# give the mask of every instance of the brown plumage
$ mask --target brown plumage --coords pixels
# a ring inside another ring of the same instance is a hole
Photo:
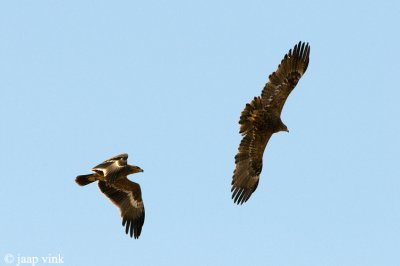
[[[300,42],[289,51],[279,65],[276,71],[271,74],[260,96],[254,98],[251,103],[247,104],[241,114],[239,122],[240,126],[240,132],[243,136],[235,160],[236,167],[233,174],[232,186],[231,191],[234,202],[238,204],[242,204],[248,200],[257,187],[259,182],[259,176],[262,170],[262,158],[266,146],[273,133],[281,131],[288,131],[286,125],[282,122],[280,117],[283,106],[290,93],[295,87],[301,77],[306,71],[309,61],[310,48],[308,44]]]
[[[140,236],[145,217],[145,212],[139,184],[131,181],[127,178],[128,175],[144,171],[139,167],[127,164],[128,154],[121,154],[116,156],[115,156],[92,168],[93,174],[76,176],[76,183],[82,186],[89,184],[95,181],[99,181],[98,185],[102,193],[104,193],[120,210],[122,220],[122,224],[126,229],[126,233],[137,238]]]

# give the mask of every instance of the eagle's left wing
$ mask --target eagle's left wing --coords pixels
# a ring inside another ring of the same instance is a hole
[[[235,159],[236,168],[235,168],[231,185],[232,198],[236,204],[242,204],[248,200],[257,187],[259,182],[259,176],[261,172],[263,163],[262,161],[265,148],[272,134],[272,129],[269,128],[268,122],[265,118],[266,114],[262,104],[262,99],[259,97],[255,97],[245,108],[242,112],[239,123],[240,123],[240,132],[243,136]]]
[[[115,181],[122,169],[127,166],[127,162],[128,154],[121,154],[111,158],[92,168],[92,171],[97,172],[101,172],[107,180],[112,182]]]
[[[121,215],[122,219],[122,224],[126,229],[126,234],[130,234],[131,237],[137,238],[140,236],[142,228],[145,218],[145,214],[144,205],[142,199],[140,185],[127,179],[122,179],[118,180],[111,184],[103,181],[99,181],[98,184],[100,189],[120,210]]]

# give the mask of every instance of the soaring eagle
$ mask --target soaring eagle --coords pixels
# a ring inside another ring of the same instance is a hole
[[[300,42],[288,51],[279,65],[276,71],[269,76],[269,80],[264,87],[260,96],[254,98],[251,103],[247,104],[241,114],[239,122],[240,126],[240,132],[243,137],[239,146],[235,161],[236,167],[234,171],[231,186],[232,198],[236,204],[242,204],[248,200],[257,187],[259,182],[259,177],[262,170],[262,162],[263,154],[267,144],[273,133],[284,131],[289,132],[287,126],[282,122],[280,117],[283,106],[290,93],[295,87],[302,76],[306,71],[309,63],[310,45]]]
[[[119,208],[122,218],[122,224],[126,229],[126,234],[130,234],[131,237],[137,238],[140,236],[145,217],[145,212],[142,198],[140,185],[127,179],[127,176],[134,173],[143,172],[143,171],[140,167],[127,164],[128,154],[121,154],[111,158],[92,168],[93,174],[76,176],[76,183],[83,186],[99,180],[98,185],[102,193],[103,193]]]

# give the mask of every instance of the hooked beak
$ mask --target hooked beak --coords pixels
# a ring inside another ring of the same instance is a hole
[[[137,166],[134,166],[132,167],[134,172],[136,173],[143,172],[143,168],[142,170],[141,168]]]

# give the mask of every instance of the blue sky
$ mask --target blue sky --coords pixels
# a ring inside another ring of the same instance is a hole
[[[262,265],[346,266],[400,265],[400,197],[399,88],[400,64],[399,47],[400,3],[396,1],[377,2],[373,1],[246,1],[72,1],[1,1],[0,6],[0,114],[1,118],[0,159],[2,167],[0,241],[0,260],[9,253],[16,259],[10,265],[16,265],[18,257],[62,255],[65,265]],[[235,206],[230,197],[230,185],[237,148],[240,141],[238,118],[246,103],[261,92],[269,74],[274,71],[286,52],[301,40],[311,43],[310,67],[287,101],[281,117],[291,132],[274,135],[267,146],[260,186],[244,206]],[[146,211],[146,219],[140,239],[134,240],[125,235],[117,209],[100,193],[96,185],[80,187],[73,182],[77,175],[88,173],[91,167],[112,156],[123,152],[130,153],[129,162],[143,168],[145,172],[130,177],[141,185]]]

